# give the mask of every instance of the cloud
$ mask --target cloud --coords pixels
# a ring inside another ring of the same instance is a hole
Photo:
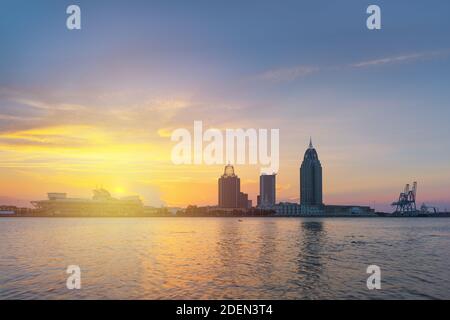
[[[301,65],[290,67],[272,69],[255,76],[256,79],[277,83],[293,81],[299,78],[311,75],[321,71],[333,71],[351,68],[363,68],[380,66],[399,63],[408,63],[420,60],[435,59],[433,58],[444,57],[450,54],[450,49],[442,49],[444,50],[411,53],[400,55],[391,56],[369,60],[366,60],[342,66],[337,65],[337,66],[320,67],[315,66]]]
[[[49,148],[76,148],[92,146],[102,138],[96,129],[85,126],[61,126],[59,127],[54,127],[4,133],[0,133],[0,146],[4,148],[8,147],[13,147],[14,150],[18,150],[23,147],[38,147],[46,149]]]
[[[32,92],[13,91],[0,88],[0,134],[53,127],[72,126],[87,126],[99,128],[110,132],[114,135],[126,136],[133,131],[135,140],[140,138],[147,139],[151,136],[157,137],[156,131],[160,128],[166,126],[179,114],[189,113],[191,102],[187,100],[170,97],[165,99],[145,97],[138,99],[116,103],[116,101],[103,101],[95,95],[70,96],[64,95],[55,97],[50,93],[46,96],[41,93],[38,97]],[[76,100],[82,103],[67,103],[67,99]],[[28,137],[17,137],[22,140],[29,140]],[[18,139],[13,141],[22,144]]]
[[[0,120],[13,121],[20,121],[24,120],[24,117],[20,116],[11,115],[0,113]],[[28,117],[27,120],[38,120],[41,118],[35,117]]]
[[[281,68],[277,69],[269,70],[257,76],[258,79],[277,83],[281,82],[285,82],[292,81],[297,79],[314,73],[320,70],[316,67],[312,66],[295,66],[293,67]]]
[[[86,107],[81,105],[71,104],[61,103],[63,104],[53,104],[45,103],[40,101],[27,99],[17,99],[16,102],[27,106],[39,109],[48,110],[59,110],[70,111],[74,111],[82,109],[86,109]]]
[[[351,67],[358,68],[372,67],[398,63],[406,63],[424,59],[429,59],[450,54],[450,50],[446,50],[427,52],[422,52],[393,56],[376,59],[363,61],[356,63],[350,65]]]

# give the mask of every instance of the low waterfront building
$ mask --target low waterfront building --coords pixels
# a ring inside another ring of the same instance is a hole
[[[248,194],[246,193],[240,192],[239,203],[239,208],[251,208],[251,201],[250,203],[250,207],[249,204]]]
[[[340,215],[361,216],[376,216],[375,212],[376,211],[368,206],[346,205],[326,205],[325,204],[324,209],[325,214],[330,215]]]
[[[179,211],[176,216],[197,217],[237,217],[251,216],[253,217],[272,216],[276,213],[272,210],[266,210],[255,208],[223,208],[216,206],[209,206],[199,207],[194,205],[190,205],[184,210]]]
[[[301,214],[301,206],[297,203],[283,202],[281,202],[272,207],[273,209],[276,213],[276,215],[285,216],[300,216]]]
[[[29,208],[20,207],[8,205],[0,205],[0,216],[26,216],[31,214],[33,209]]]
[[[142,202],[139,197],[135,196],[118,199],[112,197],[108,191],[104,189],[95,189],[93,192],[93,199],[72,198],[68,198],[66,193],[48,193],[48,200],[34,201],[30,202],[37,208],[34,212],[36,215],[51,216],[131,216],[142,216],[144,213],[144,207]]]
[[[343,205],[301,205],[297,203],[282,202],[272,207],[278,216],[292,216],[315,217],[324,217],[355,216],[353,217],[362,216],[376,216],[375,211],[369,207],[365,206]]]
[[[8,206],[0,206],[0,216],[11,216],[16,214],[16,207]]]
[[[281,202],[273,207],[277,215],[288,216],[323,216],[324,214],[323,206],[303,205],[296,203],[285,202]]]

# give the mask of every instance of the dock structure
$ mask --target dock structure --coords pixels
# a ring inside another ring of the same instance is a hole
[[[396,208],[393,214],[398,215],[414,215],[419,213],[416,207],[417,182],[414,182],[411,190],[410,188],[410,184],[406,184],[404,191],[400,193],[398,200],[392,203],[391,205],[396,207]]]

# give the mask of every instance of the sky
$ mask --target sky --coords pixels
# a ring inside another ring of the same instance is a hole
[[[105,187],[115,196],[139,194],[147,205],[185,206],[189,204],[217,204],[217,180],[223,172],[223,165],[174,165],[171,160],[171,132],[178,127],[192,130],[194,120],[202,120],[204,128],[274,128],[280,130],[280,167],[277,178],[277,200],[299,202],[299,167],[311,136],[323,166],[324,202],[328,204],[355,204],[375,206],[378,210],[388,210],[406,183],[418,182],[418,202],[450,209],[450,18],[450,2],[446,1],[230,1],[46,1],[0,0],[0,203],[29,204],[30,200],[45,199],[47,192],[65,192],[74,197],[90,197],[92,188]],[[241,188],[255,204],[259,186],[259,165],[241,165],[234,168],[241,180]],[[75,3],[81,7],[81,30],[67,30],[66,7]],[[382,30],[368,30],[366,9],[372,3],[381,7]]]

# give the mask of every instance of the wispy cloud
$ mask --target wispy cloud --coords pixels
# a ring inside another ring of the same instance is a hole
[[[346,65],[341,65],[322,67],[303,65],[299,65],[291,67],[277,68],[269,70],[255,76],[256,79],[277,83],[293,81],[299,78],[307,76],[323,71],[332,71],[355,68],[364,68],[388,65],[402,63],[411,63],[416,61],[433,59],[450,55],[450,49],[443,49],[443,50],[420,52],[416,52],[399,55],[394,55],[373,59],[360,61]]]
[[[0,113],[0,120],[13,121],[23,121],[24,119],[22,116],[18,116],[6,114]],[[26,119],[29,120],[38,120],[41,118],[35,117],[27,117]]]
[[[425,59],[431,59],[437,57],[444,56],[450,54],[450,50],[446,50],[426,52],[421,52],[399,55],[386,57],[375,59],[363,61],[351,64],[351,67],[359,68],[379,66],[390,64],[403,63],[407,63]]]
[[[273,82],[285,82],[292,81],[297,79],[314,73],[320,70],[314,66],[295,66],[293,67],[282,68],[269,70],[265,72],[258,75],[257,76],[258,79]]]
[[[59,104],[51,104],[40,101],[20,98],[16,100],[16,102],[27,106],[39,109],[48,110],[56,110],[73,111],[82,109],[86,109],[87,107],[85,106],[74,104],[63,103]]]

